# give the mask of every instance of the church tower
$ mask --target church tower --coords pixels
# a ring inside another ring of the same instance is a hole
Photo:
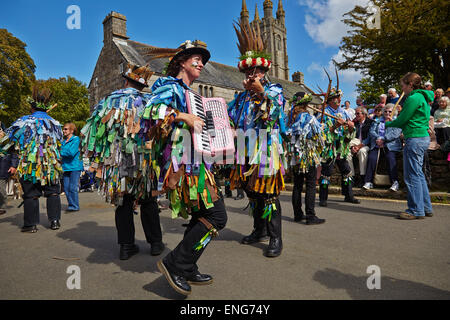
[[[269,75],[284,80],[289,80],[289,73],[287,49],[287,33],[285,25],[285,12],[283,8],[282,0],[279,0],[275,18],[273,15],[273,4],[271,0],[264,0],[263,6],[264,14],[263,18],[260,19],[257,6],[255,8],[255,13],[254,20],[250,23],[253,25],[259,23],[263,39],[266,43],[267,47],[267,52],[271,54],[272,60],[272,66],[269,72]],[[241,19],[250,19],[245,0],[243,0],[242,4]]]

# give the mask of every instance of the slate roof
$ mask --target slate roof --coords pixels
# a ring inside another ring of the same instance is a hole
[[[230,66],[219,63],[210,60],[205,66],[200,76],[196,81],[202,83],[230,89],[237,91],[243,91],[242,81],[244,80],[244,75],[238,70],[236,66]],[[167,58],[157,59],[149,61],[142,54],[142,50],[146,48],[154,48],[154,46],[149,45],[130,40],[116,39],[113,41],[125,59],[132,64],[144,65],[148,63],[151,70],[155,72],[155,74],[162,75],[162,72],[168,60]],[[278,83],[282,85],[286,99],[290,99],[297,91],[313,92],[305,85],[293,82],[270,77],[271,83]],[[315,104],[321,104],[322,102],[320,98],[314,96],[312,103]]]

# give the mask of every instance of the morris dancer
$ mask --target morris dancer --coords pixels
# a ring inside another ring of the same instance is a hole
[[[319,192],[319,206],[327,206],[328,192],[328,187],[330,183],[330,178],[333,172],[333,168],[335,163],[337,164],[342,176],[342,192],[345,196],[345,202],[356,203],[361,203],[358,199],[354,198],[352,188],[351,170],[346,159],[350,151],[349,143],[355,136],[354,124],[346,112],[341,106],[341,98],[343,94],[339,87],[339,79],[337,79],[337,88],[331,88],[331,80],[327,72],[329,80],[329,84],[325,99],[327,106],[323,111],[323,113],[318,115],[319,120],[325,124],[324,131],[326,135],[326,142],[324,151],[322,157],[322,165]],[[339,118],[338,120],[324,115],[324,112],[335,117]]]
[[[223,229],[227,221],[227,217],[223,200],[218,195],[218,189],[211,170],[211,163],[207,163],[203,160],[197,163],[187,158],[184,152],[189,148],[193,150],[192,144],[186,146],[184,138],[191,137],[190,130],[201,130],[204,123],[199,117],[188,113],[185,96],[186,90],[191,90],[190,86],[199,77],[202,70],[210,58],[210,54],[203,42],[197,40],[184,42],[178,49],[151,49],[146,53],[154,58],[172,56],[167,68],[166,77],[159,78],[152,87],[153,95],[147,104],[142,119],[142,124],[147,132],[151,142],[152,156],[156,170],[159,175],[159,189],[161,193],[168,192],[173,217],[188,218],[191,214],[191,219],[184,234],[183,239],[174,250],[157,263],[158,268],[164,275],[171,286],[178,292],[184,295],[192,293],[190,284],[199,285],[204,285],[212,283],[212,276],[205,274],[201,274],[198,270],[197,262],[211,238],[217,235],[217,231]]]
[[[143,110],[147,101],[150,96],[141,91],[148,86],[148,81],[153,73],[145,66],[141,67],[129,65],[127,70],[123,75],[125,88],[113,92],[100,101],[81,132],[84,137],[83,142],[83,148],[86,156],[90,159],[92,168],[97,171],[97,175],[101,180],[100,189],[108,202],[116,205],[115,218],[118,240],[120,246],[119,259],[126,260],[138,252],[139,248],[135,243],[134,208],[140,203],[141,220],[147,242],[151,245],[151,255],[159,255],[164,251],[157,199],[151,193],[153,183],[155,176],[149,164],[151,163],[150,152],[145,147],[145,132],[141,129],[139,117]],[[140,171],[140,165],[145,169]]]
[[[294,186],[292,194],[292,202],[294,213],[294,221],[299,222],[305,219],[305,216],[302,210],[302,204],[301,195],[304,181],[306,180],[305,209],[306,214],[306,224],[309,225],[325,223],[325,219],[321,219],[316,216],[314,208],[316,189],[317,168],[321,162],[321,154],[325,146],[325,137],[320,124],[316,118],[308,113],[307,108],[308,103],[312,101],[312,96],[302,92],[297,92],[292,99],[292,104],[287,123],[287,133],[290,138],[290,142],[288,145],[289,164],[292,168],[294,180]]]
[[[40,219],[39,208],[39,198],[43,194],[47,199],[47,214],[51,229],[56,230],[60,228],[61,209],[60,192],[60,180],[63,174],[59,149],[63,135],[60,123],[48,115],[46,111],[53,107],[49,104],[53,93],[47,88],[36,85],[33,88],[32,99],[29,99],[32,114],[19,118],[5,131],[11,143],[14,143],[19,156],[19,163],[17,169],[23,191],[24,207],[24,223],[21,232],[35,233]],[[5,151],[10,147],[5,146]]]
[[[243,187],[248,197],[254,221],[252,233],[241,240],[242,244],[249,244],[266,240],[269,234],[270,242],[264,254],[268,257],[278,257],[282,251],[281,209],[278,197],[281,191],[285,188],[283,176],[286,163],[281,135],[285,133],[284,109],[285,101],[283,94],[283,89],[280,84],[271,84],[265,75],[271,65],[270,57],[265,51],[259,28],[251,31],[249,24],[238,23],[240,31],[235,27],[239,42],[238,46],[242,55],[238,67],[240,72],[245,73],[246,78],[243,83],[245,91],[236,95],[235,99],[229,104],[229,115],[233,125],[238,131],[237,143],[236,164],[231,174],[231,188]],[[239,136],[249,135],[249,141],[244,143],[245,138]],[[241,144],[245,144],[245,151],[241,149]]]

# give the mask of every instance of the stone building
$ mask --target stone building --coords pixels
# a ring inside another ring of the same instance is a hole
[[[98,59],[88,87],[89,91],[89,101],[91,109],[105,96],[123,86],[123,79],[121,75],[127,67],[128,63],[139,65],[150,65],[151,70],[155,72],[150,79],[150,87],[161,75],[168,59],[158,59],[150,61],[142,54],[144,48],[155,47],[150,45],[137,42],[130,39],[127,34],[127,20],[125,16],[116,12],[110,12],[103,21],[104,36],[102,49]],[[282,85],[287,99],[291,98],[298,91],[313,92],[304,83],[304,77],[302,72],[295,72],[292,76],[292,81],[288,81],[288,72],[286,46],[286,30],[284,26],[284,11],[280,0],[277,12],[277,20],[272,17],[272,4],[271,0],[264,0],[264,17],[261,22],[261,30],[270,41],[269,50],[274,58],[273,65],[269,74],[271,81]],[[236,93],[244,90],[242,84],[244,76],[235,66],[228,66],[211,60],[205,66],[200,76],[191,87],[205,97],[223,97],[227,102],[231,101]],[[241,17],[249,17],[244,0],[242,8]],[[320,104],[321,100],[315,96],[312,104]],[[260,21],[256,10],[254,23]]]

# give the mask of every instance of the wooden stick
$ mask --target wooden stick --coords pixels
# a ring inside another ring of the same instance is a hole
[[[398,106],[404,95],[404,93],[403,91],[400,97],[397,101],[394,107],[392,112],[392,116],[394,116],[395,113]]]
[[[341,119],[337,117],[330,114],[326,113],[322,110],[320,110],[312,106],[308,105],[307,106],[307,107],[317,112],[321,113],[326,116],[332,118],[336,120]]]
[[[54,104],[51,108],[46,111],[48,113],[55,108],[58,104],[56,104],[58,103]]]

